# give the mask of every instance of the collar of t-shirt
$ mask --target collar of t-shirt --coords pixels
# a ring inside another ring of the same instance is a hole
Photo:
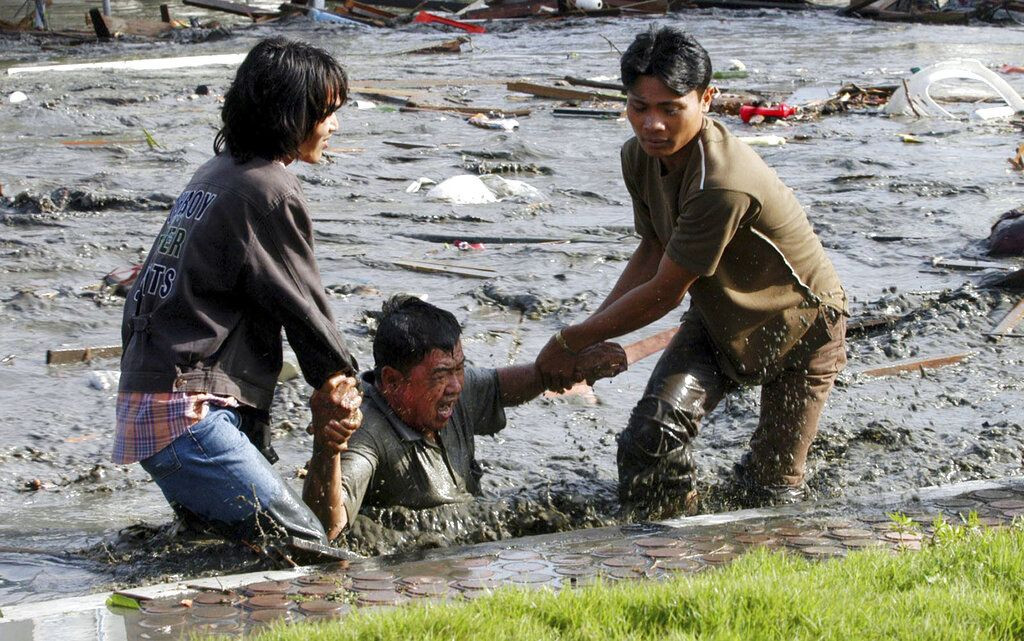
[[[419,432],[407,425],[394,411],[375,385],[374,371],[368,371],[361,374],[361,385],[364,397],[364,404],[368,400],[374,404],[402,440],[409,442],[420,441],[424,444],[431,447],[439,447],[440,439],[435,443],[428,440]]]
[[[688,164],[693,154],[699,145],[699,141],[709,124],[707,117],[704,117],[701,128],[691,141],[684,146],[679,152],[683,161],[678,169],[668,171],[658,159],[659,175],[663,181],[672,182],[678,184],[686,170]]]

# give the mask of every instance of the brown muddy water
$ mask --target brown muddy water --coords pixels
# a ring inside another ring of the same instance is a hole
[[[372,31],[297,22],[241,30],[201,43],[62,45],[20,39],[0,41],[0,66],[245,52],[259,37],[279,32],[326,46],[348,66],[354,85],[421,86],[431,101],[535,108],[512,134],[480,130],[448,115],[345,106],[328,163],[297,168],[317,222],[318,257],[338,322],[363,366],[371,364],[367,315],[396,291],[418,292],[456,313],[465,326],[465,352],[474,365],[499,365],[531,358],[558,326],[583,316],[603,299],[635,244],[627,195],[619,177],[618,148],[630,135],[626,122],[554,118],[549,103],[507,93],[502,82],[510,77],[615,76],[619,50],[650,23],[678,23],[698,35],[719,69],[740,58],[753,73],[723,86],[784,96],[804,87],[896,83],[910,68],[953,57],[977,58],[987,65],[1023,64],[1020,28],[892,25],[840,18],[827,11],[803,13],[698,11],[665,18],[501,25],[473,40],[473,50],[458,56],[402,57],[394,54],[450,36],[427,28]],[[110,464],[115,392],[89,387],[92,371],[116,369],[116,360],[49,368],[42,362],[49,347],[117,344],[122,300],[95,291],[102,275],[140,260],[166,215],[167,205],[211,151],[220,102],[234,69],[208,67],[158,72],[76,72],[0,76],[0,180],[5,196],[0,216],[0,605],[87,592],[106,586],[200,573],[258,568],[260,559],[220,546],[177,538],[166,526],[172,514],[139,467]],[[854,312],[906,315],[893,326],[851,340],[849,370],[832,396],[810,462],[809,482],[816,496],[828,497],[1021,474],[1024,412],[1024,342],[1017,336],[992,345],[983,337],[1018,298],[1010,293],[976,287],[979,275],[931,269],[931,258],[976,256],[998,213],[1024,203],[1024,178],[1005,161],[1022,139],[1020,122],[910,121],[862,113],[756,128],[723,118],[739,134],[784,134],[791,143],[760,152],[798,194],[854,300]],[[618,378],[595,386],[599,404],[540,400],[510,411],[507,430],[478,442],[486,496],[474,506],[361,517],[348,540],[359,551],[382,553],[616,522],[614,442],[655,361],[649,358]],[[404,190],[421,175],[440,181],[481,160],[538,165],[552,171],[517,175],[545,193],[543,202],[450,206]],[[756,422],[758,396],[749,390],[730,398],[707,419],[697,444],[705,511],[727,509],[732,465],[742,454]],[[308,455],[304,384],[293,382],[280,387],[274,415],[281,473],[292,479]],[[960,366],[895,378],[867,379],[851,372],[904,358],[970,350],[976,354]],[[390,264],[401,259],[442,259],[498,271],[490,281],[408,272]],[[577,238],[570,244],[487,244],[481,252],[407,238],[408,233],[446,234],[453,240],[486,237]],[[384,140],[433,145],[425,149],[402,149]],[[29,100],[12,106],[5,97],[22,90]],[[626,342],[670,325],[669,318]],[[915,135],[923,144],[901,143],[903,133]],[[1024,93],[1024,76],[1006,79]],[[4,18],[20,4],[3,0]],[[210,87],[210,95],[192,95],[198,84]],[[143,129],[161,146],[147,146]]]

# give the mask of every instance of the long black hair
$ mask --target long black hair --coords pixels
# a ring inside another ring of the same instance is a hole
[[[633,87],[639,76],[650,75],[657,77],[669,88],[681,96],[688,94],[692,89],[702,93],[711,83],[712,67],[708,53],[690,34],[671,27],[653,28],[637,35],[621,58],[620,65],[622,83],[627,90]]]
[[[340,107],[347,99],[348,81],[344,69],[328,52],[310,45],[275,37],[262,40],[252,49],[238,68],[234,81],[226,94],[221,116],[223,124],[214,141],[214,150],[218,155],[225,147],[238,162],[244,162],[256,157],[278,160],[297,155],[301,143],[308,138],[318,124]]]

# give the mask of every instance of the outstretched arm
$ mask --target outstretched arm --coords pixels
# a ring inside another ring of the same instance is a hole
[[[503,407],[515,406],[531,400],[548,389],[544,386],[542,377],[535,363],[531,363],[501,368],[497,370],[500,393],[500,400]],[[622,347],[614,343],[599,343],[583,351],[574,361],[574,379],[580,380],[594,381],[601,378],[612,377],[627,369],[626,355]]]
[[[582,322],[565,328],[560,334],[565,344],[552,337],[537,358],[537,364],[546,385],[553,389],[565,389],[573,384],[574,361],[572,357],[590,345],[640,329],[661,318],[679,305],[697,276],[680,265],[664,254],[660,260],[657,272],[652,278],[628,291],[612,303]]]

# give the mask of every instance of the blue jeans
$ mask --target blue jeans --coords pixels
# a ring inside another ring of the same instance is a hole
[[[211,407],[206,417],[153,456],[141,461],[141,465],[152,477],[176,512],[195,518],[228,538],[255,541],[264,537],[293,536],[326,544],[326,535],[317,518],[240,430],[240,416],[235,410]]]

